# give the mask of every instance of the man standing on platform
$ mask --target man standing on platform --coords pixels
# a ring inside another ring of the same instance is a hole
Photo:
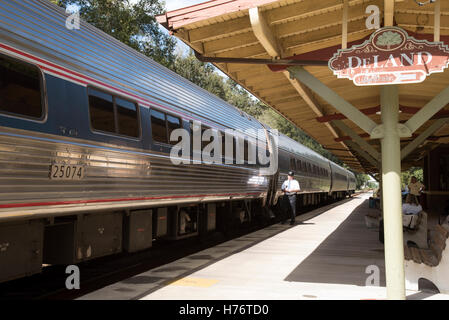
[[[294,226],[296,214],[296,193],[300,191],[300,187],[298,181],[294,179],[294,173],[293,171],[289,171],[288,176],[288,180],[284,181],[282,185],[281,189],[284,193],[284,202],[287,203],[287,200],[291,208],[291,217],[290,224]],[[285,212],[284,220],[283,223],[285,223],[287,219],[287,212]]]
[[[409,186],[408,184],[409,193],[417,197],[419,202],[421,201],[420,196],[423,189],[424,191],[425,186],[420,182],[419,182],[415,176],[412,176],[410,182]]]

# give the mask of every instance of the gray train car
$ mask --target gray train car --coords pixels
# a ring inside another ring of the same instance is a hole
[[[0,282],[40,272],[43,264],[72,264],[125,250],[131,252],[149,248],[155,239],[164,238],[179,240],[216,230],[224,230],[249,221],[275,203],[279,195],[279,183],[290,168],[296,170],[308,203],[318,202],[325,198],[317,195],[330,194],[336,197],[351,192],[332,172],[333,168],[347,177],[351,174],[296,142],[281,135],[278,144],[267,126],[83,21],[77,30],[67,30],[65,23],[68,15],[60,8],[44,0],[5,0],[0,2],[0,162]],[[197,142],[198,148],[189,147],[190,155],[175,156],[186,161],[182,164],[174,163],[172,152],[176,142],[169,138],[179,128],[196,137],[212,131],[212,138]],[[264,171],[266,164],[250,160],[259,149],[280,164],[275,172]],[[212,140],[220,146],[209,153],[213,161],[202,160],[200,152]],[[229,155],[224,147],[226,141],[231,141],[232,151]],[[242,152],[242,160],[237,155],[237,148]]]

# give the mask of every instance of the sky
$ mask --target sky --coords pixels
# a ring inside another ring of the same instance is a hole
[[[209,1],[211,0],[165,0],[166,6],[166,10],[169,11],[175,10],[181,8],[187,7],[193,5]],[[179,51],[184,55],[188,54],[190,48],[182,42],[175,38],[177,42],[178,51]],[[215,68],[216,72],[221,76],[223,77],[227,77],[224,73],[219,70],[220,69]],[[160,27],[164,32],[166,32],[166,28]],[[139,0],[131,0],[131,2],[136,2]]]
[[[208,1],[209,0],[165,0],[166,4],[166,7],[167,11],[171,11],[177,9],[201,3]]]
[[[201,3],[209,1],[210,0],[165,0],[165,5],[166,11],[170,11],[186,7],[200,3]],[[190,48],[180,41],[176,39],[177,43],[178,51],[179,51],[184,55],[188,53]],[[140,0],[130,0],[130,3],[136,3]],[[166,29],[160,26],[160,29],[167,33]]]

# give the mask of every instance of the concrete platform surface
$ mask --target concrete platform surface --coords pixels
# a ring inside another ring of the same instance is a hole
[[[379,242],[377,229],[366,229],[364,215],[369,211],[367,199],[370,195],[364,194],[312,211],[297,218],[297,225],[293,226],[278,224],[227,242],[146,272],[91,293],[79,299],[86,299],[203,300],[219,299],[228,300],[248,299],[252,300],[329,299],[386,299],[383,245]],[[449,299],[445,295],[411,291],[407,291],[407,299]]]

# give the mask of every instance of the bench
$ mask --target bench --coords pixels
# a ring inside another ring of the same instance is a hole
[[[429,248],[419,248],[409,245],[404,245],[405,270],[406,284],[407,289],[419,291],[419,288],[418,284],[420,279],[425,279],[432,282],[437,287],[441,293],[449,294],[449,255],[446,249],[446,241],[449,235],[449,224],[444,224],[442,225],[436,225],[429,235],[430,243]]]
[[[428,248],[428,216],[425,211],[421,211],[418,215],[419,215],[418,223],[414,229],[409,229],[404,227],[403,237],[404,245],[415,245],[422,249]],[[365,217],[365,222],[367,227],[370,228],[379,227],[379,240],[383,243],[384,233],[383,227],[382,218],[380,213],[370,212]]]
[[[422,210],[419,214],[419,221],[417,226],[413,229],[404,228],[403,236],[404,244],[405,245],[414,243],[420,248],[424,249],[428,249],[428,222],[427,224],[428,217],[427,213]]]
[[[367,228],[379,228],[380,224],[380,220],[382,217],[381,213],[377,210],[374,211],[374,210],[365,215],[365,223]]]

